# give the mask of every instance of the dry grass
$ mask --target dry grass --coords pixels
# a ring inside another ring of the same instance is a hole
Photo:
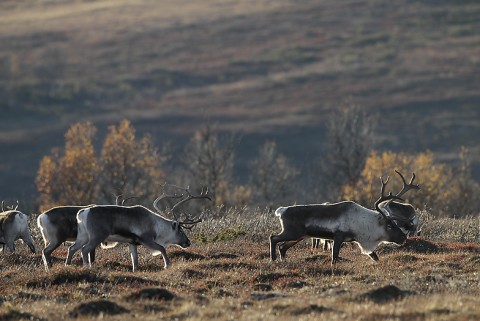
[[[82,267],[77,256],[72,267],[63,267],[63,260],[66,255],[66,247],[61,247],[55,253],[54,268],[48,273],[44,271],[39,255],[29,255],[25,246],[18,244],[18,253],[0,258],[2,285],[0,289],[0,320],[36,320],[71,319],[86,320],[99,317],[109,320],[130,320],[134,318],[145,320],[292,320],[308,320],[315,318],[334,320],[474,320],[480,318],[480,284],[478,269],[480,265],[480,243],[434,242],[423,239],[410,239],[403,247],[382,246],[379,250],[380,262],[375,264],[354,246],[346,245],[341,250],[342,261],[332,270],[329,262],[330,254],[319,251],[312,253],[306,243],[299,244],[290,250],[286,262],[269,262],[268,238],[240,231],[253,225],[246,211],[229,211],[230,216],[243,216],[235,224],[204,222],[192,236],[194,245],[186,251],[171,247],[167,250],[172,260],[172,268],[164,271],[161,257],[151,257],[144,249],[140,249],[140,271],[131,273],[126,247],[98,252],[97,261],[92,269]],[[258,233],[277,230],[278,226],[259,223],[257,229]],[[263,216],[273,215],[266,213],[255,213],[263,223]],[[211,239],[201,239],[208,231]],[[218,241],[211,241],[216,235]]]

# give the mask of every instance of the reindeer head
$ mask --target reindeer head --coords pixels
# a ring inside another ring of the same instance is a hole
[[[208,196],[208,188],[202,188],[200,195],[192,195],[190,192],[189,187],[185,188],[181,188],[186,191],[186,197],[184,198],[184,194],[177,195],[176,192],[174,195],[166,194],[165,192],[154,201],[153,205],[155,209],[159,212],[161,212],[160,208],[157,206],[159,201],[166,198],[175,198],[181,200],[174,204],[170,210],[174,218],[172,222],[172,231],[175,241],[173,244],[177,245],[183,248],[190,247],[190,242],[183,229],[191,230],[194,226],[202,221],[202,219],[198,219],[196,220],[186,214],[186,218],[181,221],[179,219],[175,213],[175,210],[182,204],[193,199],[206,199],[211,200],[210,196]],[[175,188],[180,189],[179,187],[174,186]]]
[[[389,177],[388,176],[385,182],[382,177],[380,177],[381,185],[381,196],[375,203],[376,210],[382,215],[385,220],[392,222],[403,232],[405,236],[413,236],[417,235],[419,222],[417,213],[412,205],[405,203],[401,196],[411,189],[419,190],[420,189],[419,185],[413,183],[415,176],[414,172],[410,181],[407,185],[404,177],[399,171],[395,170],[396,173],[401,177],[403,184],[402,190],[394,196],[391,192],[386,197],[384,194],[384,190],[387,183],[388,183]]]

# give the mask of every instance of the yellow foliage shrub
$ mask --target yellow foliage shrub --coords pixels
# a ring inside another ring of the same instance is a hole
[[[399,192],[402,186],[401,178],[394,172],[394,168],[402,173],[408,183],[413,172],[417,175],[414,182],[420,185],[421,191],[409,191],[405,196],[406,200],[416,207],[430,209],[435,216],[463,216],[470,213],[461,213],[455,212],[462,208],[460,203],[466,200],[461,194],[462,177],[457,177],[451,167],[446,164],[436,163],[432,152],[426,152],[415,154],[396,153],[388,151],[380,154],[372,152],[368,158],[359,180],[354,184],[344,186],[342,192],[342,199],[354,200],[367,207],[373,207],[375,200],[379,198],[381,185],[379,177],[385,178],[390,175],[390,179],[385,189],[385,194],[391,192],[395,194]]]

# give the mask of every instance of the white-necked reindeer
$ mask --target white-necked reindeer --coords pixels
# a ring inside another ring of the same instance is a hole
[[[179,221],[174,212],[177,207],[187,201],[200,198],[211,199],[208,195],[208,189],[202,191],[200,195],[195,196],[186,188],[187,197],[175,204],[172,209],[175,219],[171,220],[164,217],[142,206],[95,205],[81,210],[77,213],[78,233],[74,244],[69,247],[66,265],[69,265],[75,252],[81,249],[84,265],[91,265],[92,261],[89,254],[93,249],[106,240],[110,242],[122,242],[137,245],[143,245],[149,248],[153,255],[162,254],[164,261],[164,268],[169,268],[170,262],[165,249],[166,245],[176,245],[186,249],[191,243],[182,228],[189,228],[202,221],[189,219],[185,221]],[[135,272],[138,266],[138,257],[132,255],[132,267]],[[158,201],[166,197],[173,197],[165,194],[155,200],[154,204],[155,210],[160,211],[157,205]]]
[[[270,239],[270,255],[272,261],[276,259],[276,246],[280,243],[279,248],[281,259],[285,258],[286,251],[301,240],[307,238],[318,238],[333,240],[332,259],[332,265],[338,261],[340,248],[343,242],[354,242],[358,244],[363,254],[367,255],[375,261],[378,261],[378,257],[374,250],[380,243],[389,242],[401,244],[406,240],[409,235],[415,234],[418,228],[418,218],[415,210],[412,205],[402,202],[401,196],[411,189],[419,189],[418,185],[413,184],[415,173],[407,184],[402,174],[396,171],[403,181],[403,189],[395,195],[384,196],[384,190],[388,180],[384,181],[381,177],[381,196],[375,203],[375,210],[368,209],[352,201],[346,201],[342,202],[281,207],[276,210],[275,215],[279,217],[282,227],[282,232],[277,235],[271,234]]]

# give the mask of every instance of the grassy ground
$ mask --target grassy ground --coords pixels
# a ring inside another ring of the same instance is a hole
[[[44,271],[40,255],[30,255],[22,244],[17,245],[18,253],[0,257],[2,284],[0,288],[0,320],[45,320],[72,319],[87,320],[98,317],[108,320],[130,320],[134,318],[145,320],[281,320],[321,318],[331,320],[476,320],[480,318],[480,252],[478,219],[471,219],[472,229],[477,224],[475,232],[461,232],[461,221],[436,223],[429,221],[430,229],[425,230],[427,239],[409,239],[402,247],[380,246],[379,251],[380,261],[377,265],[352,245],[345,245],[341,251],[342,260],[333,270],[330,265],[330,254],[322,251],[311,252],[309,244],[301,243],[289,250],[286,262],[269,262],[268,238],[257,234],[240,233],[242,227],[223,230],[224,225],[204,226],[203,231],[209,230],[212,237],[217,235],[217,241],[205,240],[200,226],[192,236],[193,246],[186,250],[171,248],[166,249],[173,262],[171,268],[164,271],[161,257],[151,257],[144,249],[140,249],[140,270],[132,274],[126,247],[98,251],[96,263],[92,269],[82,268],[78,256],[71,267],[62,266],[68,248],[62,247],[55,251],[54,268],[48,273]],[[458,234],[469,241],[470,234],[475,242],[429,241],[434,238],[430,232],[447,237]],[[256,229],[276,231],[279,226],[270,227]],[[445,234],[449,230],[456,233]]]

